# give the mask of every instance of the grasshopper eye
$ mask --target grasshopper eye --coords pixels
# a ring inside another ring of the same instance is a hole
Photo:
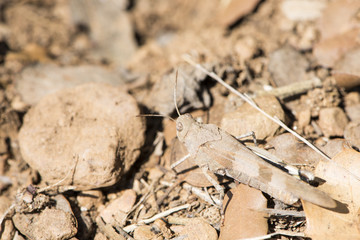
[[[183,124],[181,122],[177,122],[176,125],[177,132],[178,130],[180,133],[183,129]]]

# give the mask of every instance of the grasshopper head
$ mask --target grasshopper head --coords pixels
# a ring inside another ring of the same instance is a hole
[[[177,118],[176,123],[177,135],[178,137],[181,142],[184,142],[186,136],[189,130],[194,123],[196,123],[195,119],[188,113],[187,114],[181,115]]]

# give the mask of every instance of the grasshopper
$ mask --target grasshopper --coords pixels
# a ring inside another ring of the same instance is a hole
[[[295,204],[300,198],[322,207],[331,209],[337,206],[336,201],[323,192],[293,177],[280,169],[265,161],[254,153],[233,136],[220,128],[213,124],[203,124],[196,121],[189,113],[178,116],[176,123],[177,137],[185,146],[192,157],[208,179],[219,192],[221,197],[223,196],[223,189],[214,178],[213,180],[208,173],[209,171],[222,176],[227,176],[251,187],[258,189],[283,202],[290,205]]]
[[[295,178],[273,165],[265,161],[244,145],[235,137],[213,124],[205,124],[197,122],[189,113],[181,115],[177,105],[176,89],[177,87],[177,71],[176,74],[174,93],[174,100],[175,108],[179,116],[176,121],[177,137],[185,146],[190,153],[178,162],[181,162],[192,156],[196,163],[202,170],[209,182],[213,184],[216,189],[220,194],[221,200],[224,195],[224,190],[219,183],[208,174],[210,172],[223,176],[227,176],[251,187],[258,189],[287,204],[293,205],[302,199],[325,208],[333,209],[337,207],[337,202],[325,193],[300,180]]]

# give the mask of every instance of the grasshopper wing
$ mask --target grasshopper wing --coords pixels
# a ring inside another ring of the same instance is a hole
[[[236,139],[226,132],[222,131],[222,134],[230,135],[222,139],[221,143],[217,141],[211,141],[204,144],[199,150],[199,154],[204,154],[209,158],[211,158],[212,162],[208,167],[214,172],[223,172],[230,177],[250,186],[258,189],[290,205],[298,201],[299,198],[320,206],[327,208],[336,208],[336,201],[323,192],[302,181],[295,178],[273,165],[263,160],[242,144]]]

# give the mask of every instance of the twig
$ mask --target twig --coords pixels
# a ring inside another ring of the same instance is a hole
[[[283,99],[296,95],[306,92],[311,89],[315,87],[321,87],[322,85],[321,81],[319,78],[315,77],[309,80],[298,82],[281,87],[273,88],[272,89],[267,91],[265,90],[257,91],[254,95],[259,96],[270,94],[275,96],[281,99]]]
[[[141,198],[132,208],[127,214],[128,216],[136,209],[150,196],[151,190],[154,186],[155,182],[156,181],[152,182],[150,186],[146,186],[148,187],[148,190],[146,194],[141,197]]]
[[[176,180],[177,181],[173,183],[160,198],[156,200],[157,205],[161,205],[165,199],[169,195],[171,191],[173,191],[175,187],[182,183],[184,180],[185,176],[182,176],[182,177]]]
[[[221,200],[214,197],[210,197],[209,194],[203,191],[199,188],[191,186],[190,184],[184,183],[183,186],[183,188],[194,193],[196,195],[205,201],[212,205],[219,206],[221,206]]]
[[[114,226],[117,231],[125,238],[128,240],[134,240],[134,238],[133,238],[119,226]]]
[[[126,232],[130,232],[136,229],[139,225],[143,224],[147,224],[152,222],[160,218],[166,217],[167,216],[173,213],[190,207],[192,205],[188,204],[185,204],[183,205],[169,209],[161,213],[157,214],[150,218],[141,220],[136,224],[129,225],[123,228],[124,231]]]

